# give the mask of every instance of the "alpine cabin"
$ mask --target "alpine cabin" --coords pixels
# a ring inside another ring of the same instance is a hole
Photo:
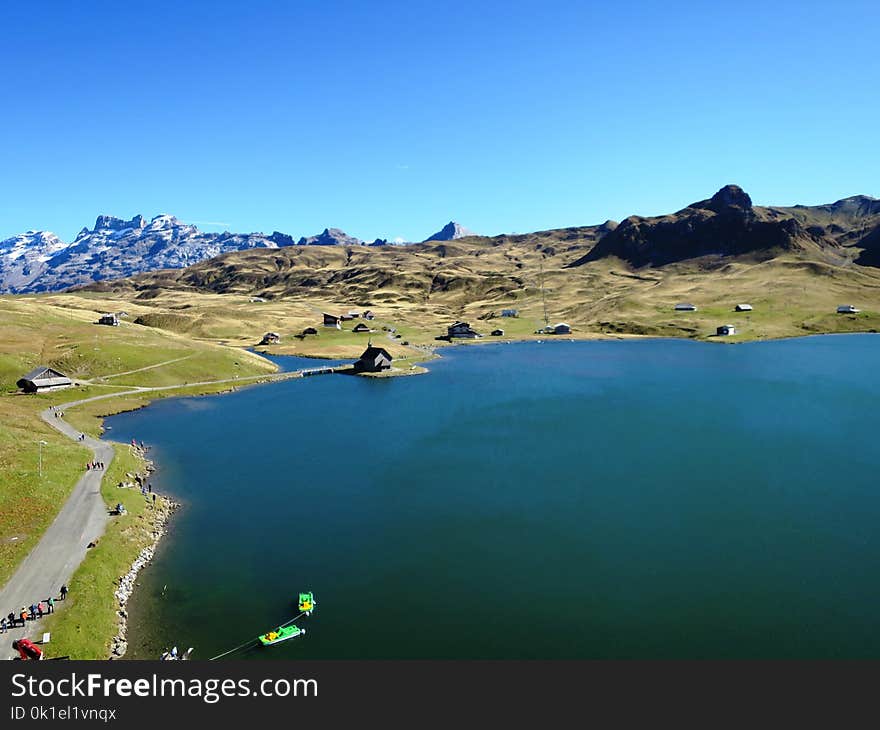
[[[337,329],[341,329],[341,322],[342,318],[333,314],[323,313],[323,326],[328,327],[332,327]]]
[[[455,338],[477,338],[481,336],[466,322],[457,322],[447,328],[447,334],[450,339]]]
[[[361,356],[359,360],[354,363],[354,368],[355,372],[380,372],[391,369],[392,359],[388,351],[383,348],[370,345]]]
[[[34,393],[45,392],[71,386],[73,383],[71,379],[62,373],[47,366],[39,366],[23,376],[17,382],[17,386],[23,391],[27,393]]]

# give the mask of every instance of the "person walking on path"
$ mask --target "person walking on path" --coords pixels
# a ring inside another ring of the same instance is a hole
[[[156,494],[154,493],[152,494],[153,508],[155,508],[156,504]]]
[[[149,493],[152,493],[152,485],[150,482],[148,485],[148,489]]]
[[[21,626],[25,628],[28,616],[26,608],[22,606],[19,618],[21,622]]]
[[[50,597],[46,599],[46,602],[48,613],[54,613],[54,598],[50,596]]]
[[[16,624],[16,617],[14,612],[10,611],[6,618],[10,628],[15,628]]]
[[[30,617],[31,621],[36,619],[37,608],[35,604],[31,604],[29,608]]]
[[[60,596],[61,600],[66,600],[66,599],[68,592],[68,588],[65,584],[61,586],[60,592]]]
[[[4,634],[7,633],[7,620],[4,616],[4,618],[0,619],[0,634]]]

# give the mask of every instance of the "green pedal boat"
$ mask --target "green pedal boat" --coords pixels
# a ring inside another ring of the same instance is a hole
[[[316,605],[313,594],[312,592],[299,592],[298,604],[299,610],[307,615],[310,615]]]
[[[285,627],[280,627],[265,634],[258,637],[259,642],[264,646],[270,646],[296,637],[306,633],[305,629],[293,625]]]

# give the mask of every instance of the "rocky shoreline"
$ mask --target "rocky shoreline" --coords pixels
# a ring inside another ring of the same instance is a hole
[[[120,577],[114,596],[118,604],[118,624],[117,633],[111,643],[110,659],[121,659],[127,651],[127,624],[128,618],[127,605],[137,585],[136,579],[140,571],[150,563],[162,538],[166,534],[168,524],[174,512],[180,505],[166,497],[159,497],[155,503],[156,508],[152,516],[151,535],[150,544],[141,549],[128,572]],[[149,475],[154,469],[152,462],[147,462],[143,474]],[[136,482],[140,483],[144,481],[144,476],[139,474],[136,478]]]

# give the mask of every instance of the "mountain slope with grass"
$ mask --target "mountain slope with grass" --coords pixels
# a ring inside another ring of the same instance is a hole
[[[226,389],[238,380],[275,372],[273,364],[248,352],[208,342],[199,341],[168,331],[123,322],[118,328],[93,324],[103,307],[102,301],[79,298],[74,302],[52,302],[40,297],[0,297],[0,469],[4,475],[0,487],[0,584],[4,583],[56,514],[81,473],[90,451],[66,438],[39,419],[39,412],[49,406],[92,396],[120,393],[133,387],[153,387],[227,379]],[[51,365],[80,383],[75,387],[35,396],[17,393],[16,380],[37,365]],[[99,428],[96,418],[80,418],[75,408],[66,415],[81,429],[97,435]],[[145,397],[160,397],[164,392],[143,394],[129,406],[142,405]],[[114,412],[113,400],[99,401],[104,413]]]
[[[731,185],[670,215],[515,235],[461,237],[402,246],[301,246],[234,252],[183,269],[160,271],[90,286],[80,295],[117,299],[151,310],[141,322],[212,337],[235,329],[212,324],[214,317],[228,322],[227,315],[209,315],[199,302],[244,301],[249,298],[266,299],[275,311],[297,311],[296,318],[278,317],[304,327],[320,324],[319,312],[371,307],[393,322],[413,327],[429,340],[454,319],[488,322],[510,307],[523,313],[515,322],[504,322],[506,335],[532,336],[546,321],[565,321],[582,333],[709,337],[739,302],[758,303],[737,339],[754,339],[820,332],[873,330],[879,325],[874,313],[880,310],[880,271],[872,264],[880,262],[880,202],[862,195],[821,206],[757,207],[743,189]],[[700,310],[687,318],[671,312],[677,300],[697,302]],[[851,317],[836,316],[837,304],[851,303],[863,311]],[[281,331],[252,309],[269,331]],[[300,341],[301,351],[312,347]]]

